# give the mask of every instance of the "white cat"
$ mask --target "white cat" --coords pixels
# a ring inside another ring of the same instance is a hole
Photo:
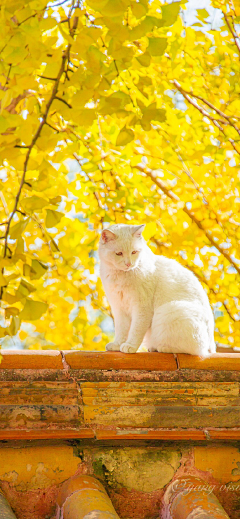
[[[200,283],[193,273],[182,266],[177,261],[156,255],[149,249],[141,234],[145,225],[131,225],[119,224],[102,231],[99,248],[100,266],[100,275],[113,313],[115,324],[115,337],[114,342],[108,344],[105,349],[130,353],[135,353],[144,340],[144,345],[151,351],[178,353],[180,352],[203,356],[216,351],[214,339],[214,321],[212,311],[206,294]]]

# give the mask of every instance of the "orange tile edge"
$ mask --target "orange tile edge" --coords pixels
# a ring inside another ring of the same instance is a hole
[[[95,435],[97,440],[163,440],[170,441],[179,440],[183,441],[188,440],[210,440],[219,439],[240,440],[240,429],[206,429],[203,430],[197,429],[175,429],[169,430],[169,429],[147,430],[120,430],[95,430]]]
[[[191,369],[219,371],[240,371],[240,353],[217,353],[205,358],[184,354],[150,353],[145,352],[134,354],[123,354],[119,352],[108,352],[68,351],[62,352],[58,350],[0,350],[0,354],[2,358],[0,365],[0,369],[64,369],[67,367],[71,369],[120,370],[135,371],[139,370],[148,371],[175,371],[178,369]],[[66,365],[63,361],[62,354],[63,352]]]
[[[75,430],[71,429],[53,430],[31,430],[17,429],[15,430],[0,430],[0,441],[5,440],[23,440],[46,439],[91,439],[95,438],[95,434],[93,430],[89,429]]]
[[[39,350],[0,350],[1,361],[0,362],[0,369],[63,369],[63,365],[61,352],[57,350],[51,350],[47,351]]]
[[[168,441],[181,440],[206,440],[206,437],[203,431],[193,430],[195,431],[179,431],[171,430],[139,432],[132,431],[127,433],[121,433],[121,431],[116,432],[107,430],[100,430],[95,432],[97,440],[151,440],[164,440]]]
[[[108,440],[163,440],[170,441],[179,440],[183,441],[188,440],[224,440],[240,440],[240,429],[206,429],[202,430],[196,429],[192,429],[180,430],[176,429],[149,430],[115,430],[103,429],[95,430],[89,429],[75,430],[71,429],[55,430],[25,430],[21,429],[13,430],[0,430],[0,441],[5,440],[14,440],[61,439],[85,439]]]
[[[225,371],[240,371],[240,353],[215,353],[208,356],[210,357],[203,358],[186,354],[181,354],[177,354],[177,356],[179,369],[195,369],[202,370]]]
[[[119,352],[92,352],[84,351],[80,352],[71,350],[64,353],[65,360],[71,369],[96,369],[100,370],[102,369],[106,370],[110,369],[133,370],[160,371],[173,371],[177,370],[177,363],[174,354],[162,353],[155,353],[142,352],[134,354],[126,354]]]

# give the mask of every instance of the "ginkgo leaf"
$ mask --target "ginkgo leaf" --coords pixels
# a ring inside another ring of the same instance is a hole
[[[181,2],[174,2],[172,3],[167,5],[163,5],[161,8],[162,14],[162,18],[163,26],[171,26],[177,20],[180,8]]]
[[[11,305],[15,303],[20,301],[22,298],[22,296],[20,295],[15,295],[11,294],[5,290],[3,290],[2,299],[5,303],[6,302]]]
[[[58,24],[58,28],[61,34],[66,41],[70,44],[74,43],[74,41],[72,37],[71,38],[71,34],[64,29],[63,25]],[[55,77],[54,75],[50,77]]]
[[[32,264],[30,272],[30,279],[38,279],[42,277],[47,271],[48,269],[48,267],[41,262],[37,260],[33,259],[35,260],[32,260]]]
[[[34,196],[27,198],[25,198],[22,202],[22,206],[24,209],[25,210],[29,212],[36,211],[43,208],[44,207],[49,204],[48,200],[46,200],[37,196],[34,195]]]
[[[8,319],[12,316],[17,316],[19,313],[19,309],[15,307],[9,307],[5,309],[5,318]]]
[[[141,122],[145,122],[143,123],[149,122],[153,120],[162,122],[166,120],[166,110],[162,108],[157,108],[156,103],[153,103],[144,109],[143,110],[143,117]]]
[[[47,311],[48,305],[45,303],[39,301],[35,301],[31,299],[27,299],[25,305],[23,309],[20,313],[19,316],[21,320],[26,321],[31,321],[40,319],[45,312]]]
[[[200,16],[197,16],[201,19],[202,19],[206,18],[210,16],[208,11],[205,9],[197,9],[198,15]]]
[[[151,222],[144,228],[143,235],[146,241],[147,240],[148,240],[152,237],[157,233],[157,226],[155,222]]]
[[[149,42],[148,48],[148,52],[152,55],[150,56],[161,56],[165,51],[167,47],[167,40],[166,38],[158,37],[160,38],[153,37],[155,38],[148,38]]]
[[[56,205],[60,203],[62,199],[62,197],[60,196],[56,196],[56,197],[49,199],[49,203],[53,205]]]
[[[125,128],[123,128],[119,133],[117,137],[116,144],[118,146],[123,146],[131,142],[134,138],[134,134],[133,130]]]
[[[16,297],[19,297],[17,298],[22,299],[26,297],[31,293],[35,291],[36,291],[36,289],[33,285],[26,281],[27,280],[22,279],[20,283],[16,292]]]
[[[47,209],[46,222],[46,227],[49,228],[55,227],[60,221],[64,214],[60,212]]]
[[[23,265],[23,274],[25,277],[29,277],[31,272],[31,266],[26,263],[26,264]]]
[[[96,116],[96,112],[94,108],[91,108],[80,110],[77,116],[77,121],[79,125],[86,127],[91,126],[92,122],[93,123]]]
[[[6,92],[4,94],[2,99],[1,100],[1,112],[9,105],[10,105],[12,98],[12,94],[11,90],[6,90]]]
[[[104,3],[100,9],[100,6],[96,8],[101,12],[101,13],[110,17],[122,16],[126,10],[127,7],[125,2],[121,0],[108,0],[106,4]]]
[[[147,6],[140,2],[133,2],[131,5],[131,9],[133,14],[136,18],[140,18],[144,16],[147,12]]]
[[[29,222],[29,218],[25,218],[27,219],[20,220],[17,224],[13,225],[10,229],[10,235],[13,240],[18,238],[25,230]]]
[[[108,0],[88,0],[88,5],[93,9],[97,11],[99,8],[99,12],[101,12],[101,10],[108,2]]]
[[[99,105],[99,112],[103,115],[114,113],[115,113],[115,111],[120,109],[125,108],[125,106],[131,102],[130,96],[123,92],[118,92],[114,93],[110,96],[102,99]]]
[[[0,115],[0,133],[4,133],[7,129],[9,126],[8,120],[4,117],[5,116]]]
[[[140,64],[141,65],[145,67],[148,67],[150,65],[151,61],[151,56],[149,52],[146,52],[142,54],[137,57],[137,59]]]
[[[9,329],[8,327],[4,327],[0,326],[0,339],[1,339],[7,336],[8,334],[9,336]]]
[[[8,326],[9,335],[12,336],[16,335],[20,327],[21,323],[21,321],[19,317],[15,315],[15,316],[12,317],[11,322],[9,328]]]

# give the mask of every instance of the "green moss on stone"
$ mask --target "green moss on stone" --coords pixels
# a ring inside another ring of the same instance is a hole
[[[103,463],[103,459],[100,457],[94,460],[92,466],[93,464],[94,475],[100,478],[105,479],[105,468]]]
[[[99,477],[106,478],[109,485],[115,488],[123,487],[130,491],[132,489],[144,492],[151,492],[162,488],[170,482],[180,465],[181,455],[180,451],[169,448],[160,449],[156,448],[138,448],[124,447],[122,448],[111,448],[99,449],[92,452],[93,460],[93,466],[95,475]]]

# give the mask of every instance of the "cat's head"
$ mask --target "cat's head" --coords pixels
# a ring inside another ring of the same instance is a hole
[[[118,270],[127,271],[134,269],[138,264],[144,243],[142,236],[142,232],[145,226],[146,225],[130,225],[121,224],[117,225],[113,225],[107,229],[103,230],[101,236],[99,247],[99,258],[111,265]]]

